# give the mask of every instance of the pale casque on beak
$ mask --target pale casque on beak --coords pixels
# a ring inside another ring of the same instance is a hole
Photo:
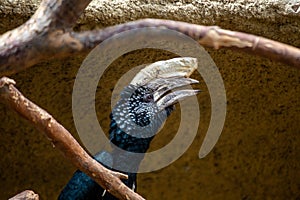
[[[185,98],[191,96],[198,94],[200,90],[183,89],[179,90],[174,90],[188,85],[199,83],[199,81],[195,80],[188,77],[197,69],[198,64],[196,58],[188,57],[179,57],[168,60],[163,61],[159,61],[149,65],[140,71],[134,78],[131,82],[132,85],[145,85],[155,91],[153,94],[153,98],[157,105],[160,110],[172,105]]]

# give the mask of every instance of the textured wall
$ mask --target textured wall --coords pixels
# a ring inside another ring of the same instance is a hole
[[[208,50],[219,69],[224,80],[227,96],[227,117],[221,137],[213,151],[203,159],[198,158],[199,147],[209,124],[210,112],[210,99],[204,83],[200,86],[203,91],[199,96],[201,115],[199,132],[193,144],[183,156],[171,165],[156,172],[139,175],[139,185],[138,192],[148,199],[300,199],[300,193],[300,86],[300,71],[290,67],[264,59],[226,50]],[[300,26],[299,5],[293,1],[256,1],[252,0],[242,1],[221,0],[207,1],[145,1],[98,0],[92,2],[78,23],[76,30],[83,30],[106,26],[146,17],[171,19],[206,25],[217,25],[228,29],[249,32],[300,47],[299,30]],[[25,189],[33,189],[45,199],[55,199],[63,185],[75,170],[50,143],[47,139],[24,120],[8,109],[0,103],[0,130],[1,134],[0,143],[0,199],[5,199]],[[48,111],[77,137],[72,117],[71,102],[72,88],[77,71],[84,57],[74,57],[63,60],[45,62],[12,76],[17,82],[17,87],[28,97]],[[99,120],[105,131],[108,130],[110,103],[109,96],[118,78],[131,67],[176,56],[167,52],[151,50],[143,50],[124,55],[114,62],[100,81],[97,94],[97,108]],[[2,33],[23,23],[33,14],[39,1],[6,1],[0,1],[0,32]],[[180,115],[178,108],[177,112],[173,114],[163,130],[152,143],[151,149],[157,149],[170,141],[176,132]],[[196,74],[195,78],[202,80]]]

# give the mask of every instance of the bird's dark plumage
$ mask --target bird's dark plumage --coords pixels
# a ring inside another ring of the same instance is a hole
[[[113,148],[112,152],[101,152],[93,156],[96,160],[109,168],[118,170],[128,175],[128,179],[123,181],[126,185],[136,191],[136,175],[139,165],[153,138],[172,111],[175,103],[180,99],[189,96],[195,95],[198,91],[190,90],[186,90],[181,93],[170,93],[170,90],[187,84],[198,83],[195,80],[182,77],[173,77],[164,79],[156,78],[142,85],[135,85],[131,84],[124,88],[120,96],[121,97],[110,115],[111,123],[110,122],[109,138]],[[72,178],[62,191],[58,199],[61,200],[81,200],[90,199],[88,200],[101,199],[110,200],[117,199],[108,193],[89,177],[80,171],[76,171]],[[137,156],[132,156],[132,153],[141,153]]]
[[[138,153],[145,153],[149,147],[151,141],[166,118],[170,114],[173,109],[173,105],[168,107],[163,111],[159,112],[159,111],[153,96],[154,90],[145,86],[136,86],[130,85],[125,88],[121,94],[121,98],[118,102],[110,116],[111,119],[109,135],[111,142],[120,148],[127,151]]]

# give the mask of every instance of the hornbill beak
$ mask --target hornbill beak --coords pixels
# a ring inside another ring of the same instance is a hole
[[[179,58],[174,58],[169,60],[159,61],[151,64],[147,66],[138,73],[133,79],[130,84],[135,85],[145,85],[155,79],[161,78],[184,77],[190,77],[190,76],[198,67],[198,63],[196,58],[188,57],[177,57]]]
[[[159,110],[162,110],[167,107],[173,105],[179,101],[189,96],[193,96],[199,93],[201,91],[199,90],[186,89],[174,90],[176,89],[193,84],[199,83],[200,82],[194,79],[181,77],[172,77],[174,78],[156,79],[148,83],[147,86],[151,88],[155,91],[153,95],[154,101],[158,107]]]
[[[140,71],[131,82],[131,84],[136,85],[145,85],[148,87],[153,89],[154,91],[153,97],[159,109],[162,110],[167,107],[172,105],[185,98],[191,96],[198,94],[201,90],[180,90],[172,91],[175,89],[192,84],[199,83],[196,79],[187,78],[198,68],[197,58],[185,57],[180,57],[167,60],[163,61],[159,61],[149,65]]]

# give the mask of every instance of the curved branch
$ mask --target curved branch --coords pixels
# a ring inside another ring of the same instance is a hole
[[[148,19],[144,19],[119,25],[113,26],[100,30],[89,31],[76,33],[71,30],[78,18],[91,0],[44,0],[30,20],[21,26],[0,36],[0,76],[14,74],[44,60],[66,57],[75,53],[86,53],[109,37],[127,30],[146,27],[166,28],[180,32],[198,41],[201,45],[217,49],[226,48],[262,56],[274,60],[282,62],[295,67],[300,68],[300,49],[261,37],[244,33],[225,30],[215,26],[204,26],[169,20]],[[45,133],[54,145],[61,150],[68,159],[78,168],[87,174],[103,187],[109,191],[114,195],[121,199],[143,199],[138,195],[124,185],[119,178],[124,178],[124,175],[108,170],[92,159],[80,146],[67,130],[45,111],[27,99],[13,86],[14,81],[3,77],[0,81],[0,97],[3,101]]]
[[[10,107],[23,117],[28,120],[38,129],[45,133],[46,137],[50,140],[54,147],[58,148],[64,155],[67,158],[79,169],[95,180],[97,183],[109,192],[120,199],[131,199],[142,200],[143,198],[126,186],[120,179],[128,178],[123,174],[109,170],[104,167],[88,155],[84,150],[68,131],[49,114],[44,110],[36,105],[25,97],[14,86],[15,82],[11,79],[4,77],[0,79],[0,100]]]
[[[212,47],[216,49],[225,48],[241,51],[258,55],[296,67],[300,69],[300,49],[292,46],[254,35],[222,29],[216,26],[205,26],[170,20],[150,19],[143,19],[106,28],[102,30],[82,32],[83,33],[73,33],[72,37],[80,41],[80,43],[84,45],[81,51],[91,49],[106,39],[121,32],[138,28],[150,27],[165,28],[183,33],[197,41],[202,45],[208,47]]]
[[[50,57],[56,58],[62,53],[69,49],[68,44],[72,46],[75,43],[67,39],[61,34],[67,31],[66,30],[70,31],[79,17],[91,0],[43,0],[34,15],[25,23],[19,27],[0,36],[0,74],[3,75],[13,74],[23,69],[31,66]]]
[[[30,20],[26,23],[34,23],[39,25],[43,25],[43,27],[46,27],[54,29],[65,29],[72,28],[82,13],[91,1],[92,0],[64,0],[60,1],[56,0],[55,1],[51,0],[45,0],[43,1],[42,1],[37,10]]]
[[[225,48],[241,51],[261,56],[290,65],[295,67],[300,68],[300,49],[292,46],[250,34],[225,30],[215,26],[204,26],[169,20],[149,19],[144,19],[113,26],[100,30],[89,31],[76,33],[77,32],[68,31],[57,24],[56,30],[50,22],[41,20],[35,21],[38,16],[39,11],[25,24],[18,28],[6,33],[0,37],[0,75],[9,75],[18,72],[46,59],[61,58],[78,53],[83,53],[87,52],[106,39],[114,35],[124,31],[138,28],[149,27],[165,28],[183,33],[197,41],[203,46],[212,47],[216,49]],[[67,22],[72,22],[72,20],[67,20]],[[54,17],[58,17],[56,14]]]

